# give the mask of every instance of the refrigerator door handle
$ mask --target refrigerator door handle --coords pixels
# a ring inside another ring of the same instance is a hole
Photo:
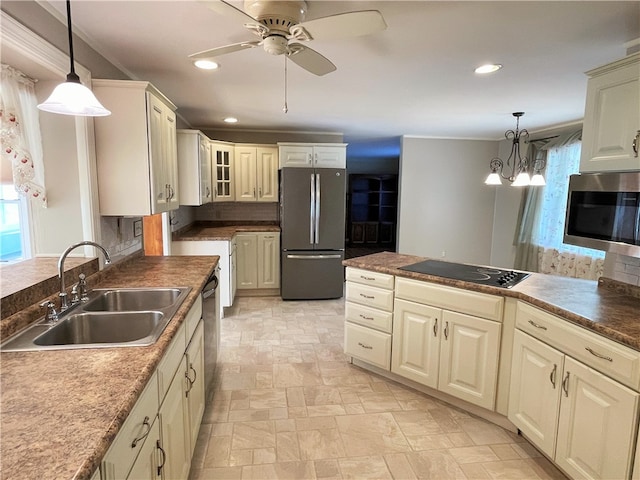
[[[315,174],[316,179],[315,186],[316,191],[315,200],[315,243],[318,244],[320,243],[320,216],[321,214],[320,209],[321,199],[321,195],[320,174]]]
[[[319,255],[307,255],[291,254],[287,254],[286,257],[288,259],[307,259],[311,260],[326,259],[339,259],[343,257],[339,254]]]
[[[315,178],[314,174],[310,174],[310,221],[309,219],[310,230],[309,242],[312,246],[314,244],[315,236],[315,229],[314,231],[315,223],[315,207],[316,199]]]

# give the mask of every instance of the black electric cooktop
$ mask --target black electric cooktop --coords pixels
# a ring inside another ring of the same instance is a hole
[[[436,260],[428,260],[402,267],[398,269],[448,278],[497,287],[506,288],[510,288],[523,280],[531,274],[509,270],[504,270],[492,267],[486,267],[455,263]]]

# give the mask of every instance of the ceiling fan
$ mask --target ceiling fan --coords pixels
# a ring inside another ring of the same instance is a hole
[[[336,70],[336,66],[332,62],[316,51],[299,42],[305,42],[317,39],[335,39],[372,34],[384,30],[387,26],[381,13],[376,10],[367,10],[342,13],[304,21],[307,10],[307,2],[300,0],[292,1],[270,0],[244,0],[244,11],[222,0],[200,0],[211,9],[236,20],[242,23],[244,27],[260,38],[260,40],[243,42],[202,51],[188,56],[193,60],[211,60],[221,55],[261,46],[267,52],[273,55],[284,55],[299,66],[313,74],[321,76]]]

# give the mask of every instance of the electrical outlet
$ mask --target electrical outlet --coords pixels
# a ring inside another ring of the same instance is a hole
[[[138,220],[133,222],[134,237],[137,237],[142,235],[142,220]]]

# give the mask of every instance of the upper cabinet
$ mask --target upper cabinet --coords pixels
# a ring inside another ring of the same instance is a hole
[[[233,168],[234,162],[234,144],[216,141],[210,142],[211,157],[211,161],[213,172],[214,194],[213,202],[226,202],[235,201],[234,174]]]
[[[589,77],[585,110],[580,168],[580,172],[619,171],[640,171],[640,160],[638,151],[640,146],[640,52],[621,60],[588,72]]]
[[[251,145],[236,144],[234,154],[235,202],[278,202],[278,148],[273,146]]]
[[[199,130],[177,130],[177,149],[180,201],[180,205],[197,206],[211,202],[213,198],[210,140]]]
[[[310,144],[288,143],[278,143],[279,148],[280,168],[287,167],[295,167],[302,168],[306,167],[325,168],[346,168],[346,144]]]
[[[101,215],[142,216],[178,209],[178,177],[175,105],[149,83],[140,81],[92,80],[93,92],[110,107],[112,114],[106,117],[96,117],[94,121],[95,129],[100,211]]]

